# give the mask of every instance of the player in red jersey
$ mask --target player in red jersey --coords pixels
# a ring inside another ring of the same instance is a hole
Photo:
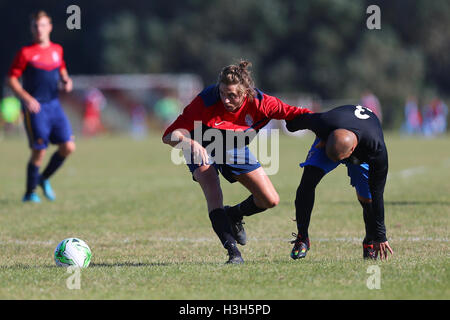
[[[255,88],[248,68],[250,63],[242,60],[238,65],[227,66],[221,71],[217,84],[207,87],[184,109],[182,113],[166,130],[163,135],[163,142],[183,151],[194,180],[198,182],[204,193],[212,226],[229,256],[227,263],[243,263],[242,256],[236,245],[236,241],[243,246],[246,242],[246,235],[243,226],[243,216],[249,216],[273,207],[279,203],[279,195],[261,166],[248,148],[249,139],[239,139],[239,136],[255,134],[272,119],[282,119],[291,120],[297,115],[312,112],[308,109],[287,105],[277,98],[263,93]],[[222,192],[219,180],[218,171],[231,183],[238,181],[252,193],[247,199],[232,207],[224,206]],[[220,140],[223,144],[211,151],[208,147]],[[205,136],[215,136],[214,140],[205,141]],[[196,131],[201,133],[196,135]]]
[[[35,189],[39,184],[43,189],[45,196],[50,200],[55,200],[55,195],[49,183],[49,178],[63,163],[69,154],[75,150],[75,144],[73,140],[71,126],[59,102],[58,95],[58,82],[62,81],[65,92],[70,92],[73,86],[72,81],[68,74],[63,57],[63,50],[61,46],[50,41],[50,34],[52,30],[51,17],[45,11],[40,11],[32,16],[31,23],[31,30],[33,37],[33,44],[23,47],[16,56],[9,72],[8,83],[17,96],[21,99],[24,116],[24,122],[31,150],[31,156],[27,168],[27,184],[25,194],[23,198],[23,202],[40,202],[40,197],[35,193]],[[58,149],[52,156],[47,166],[41,174],[39,172],[49,143],[58,144]],[[23,78],[23,83],[19,83],[19,78]]]

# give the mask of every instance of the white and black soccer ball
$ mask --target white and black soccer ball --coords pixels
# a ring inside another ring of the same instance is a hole
[[[65,267],[74,266],[82,268],[88,267],[91,261],[92,253],[89,247],[83,240],[76,238],[66,238],[59,243],[56,248],[54,254],[54,258],[57,266]]]

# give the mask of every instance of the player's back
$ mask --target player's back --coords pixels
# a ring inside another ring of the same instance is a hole
[[[287,127],[289,131],[295,131],[301,129],[308,129],[314,132],[321,140],[326,140],[331,132],[337,129],[346,129],[355,133],[358,139],[358,145],[355,150],[354,154],[358,159],[366,161],[370,158],[375,157],[381,152],[385,152],[385,147],[383,134],[380,122],[374,113],[370,109],[357,105],[345,105],[337,107],[326,112],[301,115],[292,121],[287,121]]]
[[[320,120],[318,125],[325,131],[327,136],[332,131],[339,128],[347,129],[365,135],[375,132],[377,133],[382,131],[380,122],[376,115],[369,109],[358,105],[345,105],[343,106],[337,107],[329,111],[317,114]]]
[[[323,113],[319,114],[320,120],[317,124],[324,129],[326,135],[325,139],[331,131],[340,128],[349,130],[355,133],[358,138],[358,145],[353,154],[360,159],[366,160],[375,156],[381,152],[385,152],[385,144],[381,124],[374,112],[367,108],[357,105],[344,105]]]

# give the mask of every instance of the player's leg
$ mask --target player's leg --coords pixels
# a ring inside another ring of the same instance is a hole
[[[45,113],[42,109],[37,113],[30,113],[28,110],[24,109],[24,126],[27,134],[31,155],[27,164],[26,173],[26,190],[23,198],[23,202],[40,202],[40,197],[34,192],[39,182],[39,171],[46,153],[46,149],[48,145],[48,139],[49,133],[48,120]]]
[[[208,213],[214,210],[223,208],[223,196],[219,178],[216,170],[213,165],[202,165],[197,168],[193,171],[193,175],[194,179],[198,182],[204,194],[207,203]]]
[[[306,160],[299,165],[304,169],[300,183],[297,189],[295,202],[297,230],[298,230],[296,237],[292,242],[294,245],[290,255],[294,259],[304,258],[307,252],[310,248],[310,243],[308,231],[312,212],[315,200],[315,191],[317,186],[323,177],[329,172],[336,168],[339,164],[338,162],[334,162],[327,157],[325,150],[325,143],[318,138],[316,138],[309,151]]]
[[[247,241],[247,238],[245,230],[243,226],[244,222],[242,217],[249,216],[265,211],[266,209],[275,207],[279,202],[279,197],[274,187],[262,168],[260,167],[252,171],[244,174],[234,175],[234,178],[247,188],[250,191],[251,195],[241,202],[234,206],[225,208],[230,221],[234,237],[239,244],[245,245]]]
[[[355,189],[357,198],[363,210],[363,217],[365,228],[365,235],[363,241],[363,258],[368,259],[375,259],[375,251],[373,247],[373,236],[374,224],[372,212],[372,199],[368,182],[369,170],[369,166],[366,162],[358,165],[352,164],[347,164],[348,174],[351,180],[351,184]]]
[[[69,155],[75,151],[75,144],[72,140],[59,144],[58,149],[54,152],[49,161],[46,167],[42,173],[39,180],[39,184],[42,188],[45,196],[48,200],[54,201],[56,197],[49,180],[52,175],[61,167]]]
[[[374,249],[372,236],[373,224],[371,211],[372,209],[372,201],[370,198],[366,198],[360,195],[357,190],[357,197],[360,204],[363,209],[363,217],[365,228],[365,236],[363,240],[363,259],[376,259],[376,253]]]
[[[31,155],[29,161],[27,165],[26,191],[22,201],[27,202],[40,202],[40,197],[34,192],[39,182],[39,170],[43,162],[46,153],[46,149],[31,149]]]
[[[266,210],[266,209],[275,207],[279,202],[279,196],[272,183],[262,167],[258,167],[258,168],[250,172],[234,176],[234,178],[249,190],[251,194],[246,200],[237,205],[239,210],[243,216],[249,216]]]
[[[257,213],[262,212],[277,205],[279,201],[279,196],[268,177],[255,157],[250,151],[248,146],[227,151],[227,159],[226,164],[220,166],[220,170],[223,176],[231,183],[238,181],[248,189],[251,194],[243,201],[232,207],[227,206],[225,207],[228,218],[229,217],[233,234],[237,242],[242,245],[246,244],[247,239],[244,227],[243,217],[253,215]]]
[[[370,198],[368,198],[361,196],[356,190],[356,195],[358,200],[360,204],[363,209],[363,218],[365,226],[365,233],[364,242],[368,242],[372,241],[370,233],[371,233],[369,226],[370,222],[369,218],[370,218],[371,207],[372,201]]]
[[[69,155],[73,153],[76,147],[74,141],[68,141],[59,144],[58,149],[54,152],[41,176],[43,180],[47,180],[60,168]]]
[[[55,200],[55,194],[50,184],[49,180],[54,174],[63,164],[70,154],[74,152],[76,148],[75,142],[73,140],[72,132],[70,123],[61,106],[60,105],[57,99],[49,103],[50,122],[51,128],[49,139],[51,143],[58,145],[58,149],[53,153],[46,167],[43,171],[40,178],[39,183],[43,190],[45,196],[51,201]]]
[[[308,231],[310,222],[311,214],[314,206],[315,198],[315,194],[316,188],[319,183],[326,173],[321,168],[314,166],[309,165],[304,167],[304,169],[301,180],[296,192],[295,206],[296,210],[296,218],[298,233],[301,236],[306,239],[309,237]]]
[[[205,196],[210,219],[213,229],[219,238],[224,248],[228,250],[229,259],[227,263],[238,264],[243,262],[241,254],[237,248],[235,239],[233,237],[229,221],[225,213],[223,206],[223,196],[217,171],[213,165],[202,165],[193,170],[193,177],[199,184]]]
[[[295,259],[304,258],[310,247],[310,244],[308,231],[312,212],[315,200],[315,191],[317,186],[326,173],[323,169],[308,164],[304,169],[300,183],[297,189],[295,203],[297,228],[298,232],[295,240],[292,241],[294,246],[291,252],[291,258]]]

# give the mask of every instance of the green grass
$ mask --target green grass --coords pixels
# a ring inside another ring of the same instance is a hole
[[[389,240],[396,254],[387,262],[363,262],[361,243],[364,229],[361,210],[343,166],[328,174],[318,187],[310,229],[312,248],[305,260],[294,261],[289,258],[291,233],[295,231],[293,202],[302,171],[297,164],[305,158],[313,139],[311,135],[298,139],[282,136],[280,143],[280,170],[271,179],[282,199],[276,208],[246,219],[246,227],[249,243],[241,249],[246,263],[240,266],[223,265],[227,257],[211,227],[202,193],[184,166],[175,166],[170,161],[170,148],[162,143],[156,134],[140,142],[124,137],[106,137],[77,141],[77,150],[51,181],[58,198],[54,203],[22,204],[21,199],[25,183],[25,167],[29,152],[24,138],[0,141],[0,299],[315,299],[450,299],[449,262],[450,169],[450,138],[428,139],[406,138],[390,134],[386,136],[390,159],[390,172],[385,194],[386,223]],[[81,272],[81,290],[68,290],[66,282],[71,275],[63,268],[56,268],[52,254],[59,241],[72,236],[85,240],[94,252],[91,265]],[[246,198],[248,193],[241,185],[228,183],[221,177],[225,204],[234,204]],[[367,267],[377,264],[381,271],[381,290],[369,290],[365,284],[368,278]]]

